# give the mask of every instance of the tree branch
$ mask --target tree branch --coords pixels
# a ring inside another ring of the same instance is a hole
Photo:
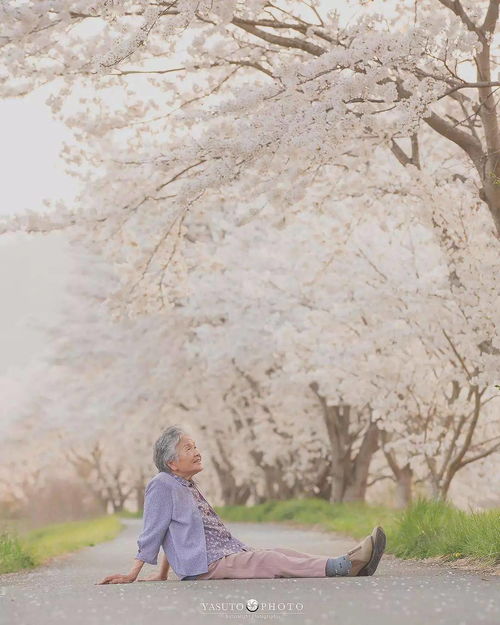
[[[234,17],[231,23],[245,31],[268,42],[282,47],[300,49],[314,56],[320,56],[326,52],[326,49],[298,38],[285,37],[272,34],[257,28],[253,25],[252,21]]]
[[[477,82],[465,82],[449,90],[439,97],[438,100],[455,92],[461,89],[468,88],[482,88],[487,87],[500,86],[500,81],[481,81]]]
[[[458,466],[459,469],[465,466],[470,463],[474,462],[480,459],[488,456],[496,452],[496,451],[500,451],[500,443],[497,444],[485,451],[470,458],[461,461]]]
[[[493,33],[495,30],[497,20],[498,22],[499,12],[499,8],[500,4],[499,0],[490,0],[490,1],[486,15],[482,25],[481,26],[481,31],[486,32]]]
[[[457,16],[459,17],[462,22],[467,28],[469,30],[476,33],[481,40],[484,40],[485,38],[483,31],[472,21],[465,11],[460,1],[461,0],[438,0],[441,4],[453,12]]]
[[[481,144],[476,138],[447,122],[432,111],[430,116],[423,118],[426,123],[437,132],[447,139],[453,142],[464,150],[471,159],[479,171],[481,167],[481,162],[483,155],[483,150]]]

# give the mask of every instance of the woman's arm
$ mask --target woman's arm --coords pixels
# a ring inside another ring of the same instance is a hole
[[[143,529],[137,541],[138,549],[134,566],[128,574],[115,574],[107,577],[99,583],[129,583],[135,581],[144,563],[157,564],[157,556],[171,520],[173,503],[171,487],[159,479],[153,478],[148,484],[145,491],[143,523]]]
[[[145,491],[143,522],[143,530],[137,540],[138,551],[135,557],[139,560],[155,565],[157,564],[157,557],[162,544],[171,521],[173,505],[173,494],[172,486],[159,479],[153,478],[148,484]]]
[[[163,581],[168,579],[168,574],[170,566],[167,558],[165,553],[161,561],[160,570],[158,573],[155,573],[148,577],[143,579],[138,580],[139,582],[146,581]]]
[[[165,581],[168,577],[169,568],[170,568],[169,562],[165,554],[164,553],[162,560],[160,570],[160,578]]]
[[[135,559],[134,564],[132,568],[128,574],[114,574],[106,577],[100,582],[97,584],[122,583],[131,583],[135,581],[141,569],[145,562]]]

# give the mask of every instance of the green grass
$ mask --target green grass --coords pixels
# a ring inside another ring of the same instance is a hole
[[[5,533],[0,533],[0,574],[15,571],[24,568],[29,568],[35,566],[35,562],[32,556],[24,550],[23,546],[17,536]]]
[[[31,531],[22,535],[4,530],[0,535],[0,573],[6,573],[36,566],[55,556],[75,551],[85,546],[91,546],[114,538],[119,532],[122,526],[117,516],[104,516],[95,519],[55,524]]]
[[[283,501],[271,501],[250,507],[242,506],[227,506],[215,508],[221,517],[228,521],[283,522],[315,525],[360,539],[369,534],[375,525],[382,525],[387,535],[387,546],[386,551],[402,558],[423,558],[439,556],[449,560],[468,557],[485,566],[500,564],[500,508],[478,513],[466,513],[446,503],[419,498],[404,511],[396,511],[383,506],[371,506],[362,502],[331,504],[324,500],[316,498]]]
[[[362,502],[331,504],[324,499],[316,498],[296,499],[284,501],[273,500],[250,507],[240,506],[233,506],[215,507],[216,511],[227,521],[259,521],[277,522],[284,521],[301,524],[316,524],[327,529],[351,535],[356,538],[362,538],[372,531],[373,527],[378,524],[382,525],[386,528],[392,527],[396,521],[397,513],[382,506],[371,506]]]
[[[478,513],[467,513],[445,503],[420,499],[402,514],[396,532],[391,541],[391,549],[396,556],[404,558],[423,558],[441,556],[451,560],[467,557],[476,559],[487,565],[495,565],[500,563],[500,508]]]

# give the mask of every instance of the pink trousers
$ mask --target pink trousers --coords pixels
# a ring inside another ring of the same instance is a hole
[[[244,579],[253,578],[300,577],[325,577],[328,557],[305,553],[286,548],[274,548],[270,549],[261,549],[239,552],[225,556],[211,563],[208,567],[207,573],[198,575],[195,579]]]

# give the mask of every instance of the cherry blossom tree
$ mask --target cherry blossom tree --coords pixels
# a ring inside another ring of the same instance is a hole
[[[423,125],[432,131],[436,146],[453,146],[465,157],[454,176],[473,180],[479,197],[486,203],[496,231],[500,231],[498,150],[500,145],[495,91],[499,84],[493,77],[496,60],[495,36],[499,0],[463,1],[439,0],[360,3],[354,20],[348,23],[325,3],[291,0],[274,3],[265,0],[136,2],[115,3],[104,0],[91,3],[71,2],[3,4],[3,56],[4,96],[20,95],[43,84],[59,81],[59,91],[49,97],[50,106],[74,129],[80,145],[66,149],[67,162],[82,176],[85,187],[78,211],[57,206],[55,213],[41,217],[29,214],[5,227],[44,230],[79,223],[91,228],[90,240],[104,244],[114,261],[123,264],[127,287],[121,295],[145,311],[165,304],[166,268],[170,268],[174,285],[182,273],[181,249],[186,242],[185,219],[188,212],[206,210],[212,198],[207,191],[225,189],[244,178],[240,191],[254,203],[279,195],[285,203],[310,185],[316,171],[328,164],[342,165],[345,154],[354,153],[363,160],[379,145],[404,165],[425,166],[418,134]],[[159,97],[143,99],[141,83],[156,89]],[[105,165],[104,175],[83,174],[86,161],[91,169]],[[113,107],[97,96],[114,93]],[[64,111],[64,104],[72,99],[77,111]],[[167,65],[170,58],[181,58],[180,67]],[[179,82],[179,75],[193,79]]]
[[[90,304],[69,317],[51,376],[64,380],[64,395],[42,407],[48,423],[64,423],[68,414],[77,415],[88,438],[118,433],[117,414],[135,431],[156,432],[163,419],[190,416],[195,426],[216,436],[207,438],[225,501],[241,502],[274,496],[277,484],[288,497],[315,487],[332,500],[363,498],[369,483],[370,461],[380,445],[405,501],[413,479],[431,479],[433,495],[445,497],[457,471],[498,451],[493,385],[498,379],[500,183],[495,39],[499,0],[360,3],[361,12],[349,22],[322,2],[247,0],[94,3],[49,1],[43,4],[6,2],[0,10],[4,29],[0,45],[1,96],[20,96],[43,85],[53,88],[47,103],[75,132],[76,144],[65,148],[66,161],[85,186],[76,207],[54,206],[48,214],[31,213],[3,221],[0,230],[68,230],[117,270],[117,276],[78,288],[82,298],[111,305],[112,319]],[[310,473],[311,483],[298,483]]]
[[[494,382],[498,368],[497,275],[498,241],[488,233],[486,211],[467,216],[474,197],[461,198],[469,189],[422,179],[422,186],[399,198],[392,208],[379,199],[378,209],[386,218],[385,229],[374,230],[380,215],[348,227],[351,213],[348,202],[329,213],[318,200],[315,211],[298,203],[285,214],[268,205],[257,218],[237,229],[226,229],[223,238],[212,228],[216,246],[208,241],[189,273],[193,286],[186,306],[192,318],[200,317],[199,351],[223,368],[223,355],[236,357],[240,367],[257,371],[277,367],[306,394],[309,386],[320,402],[339,469],[334,500],[342,498],[351,480],[356,499],[362,497],[367,484],[369,460],[378,448],[378,429],[385,434],[384,452],[401,488],[403,501],[409,499],[413,466],[426,467],[426,474],[417,478],[432,477],[434,496],[445,496],[456,472],[468,463],[499,451],[499,437],[482,436],[484,420],[493,429],[499,425],[494,412],[484,414],[482,405],[495,399]],[[469,399],[451,406],[447,398],[450,385],[468,389]],[[348,418],[358,408],[378,418]],[[404,449],[401,466],[390,450]],[[437,472],[429,461],[431,456],[443,463]],[[477,398],[476,409],[471,411],[470,396]],[[478,239],[483,241],[480,252],[473,249]],[[375,180],[383,182],[383,173],[377,170]],[[357,455],[352,453],[353,442],[360,446]],[[422,214],[416,221],[409,208]],[[357,193],[357,203],[368,200]],[[398,440],[389,446],[390,437]]]

